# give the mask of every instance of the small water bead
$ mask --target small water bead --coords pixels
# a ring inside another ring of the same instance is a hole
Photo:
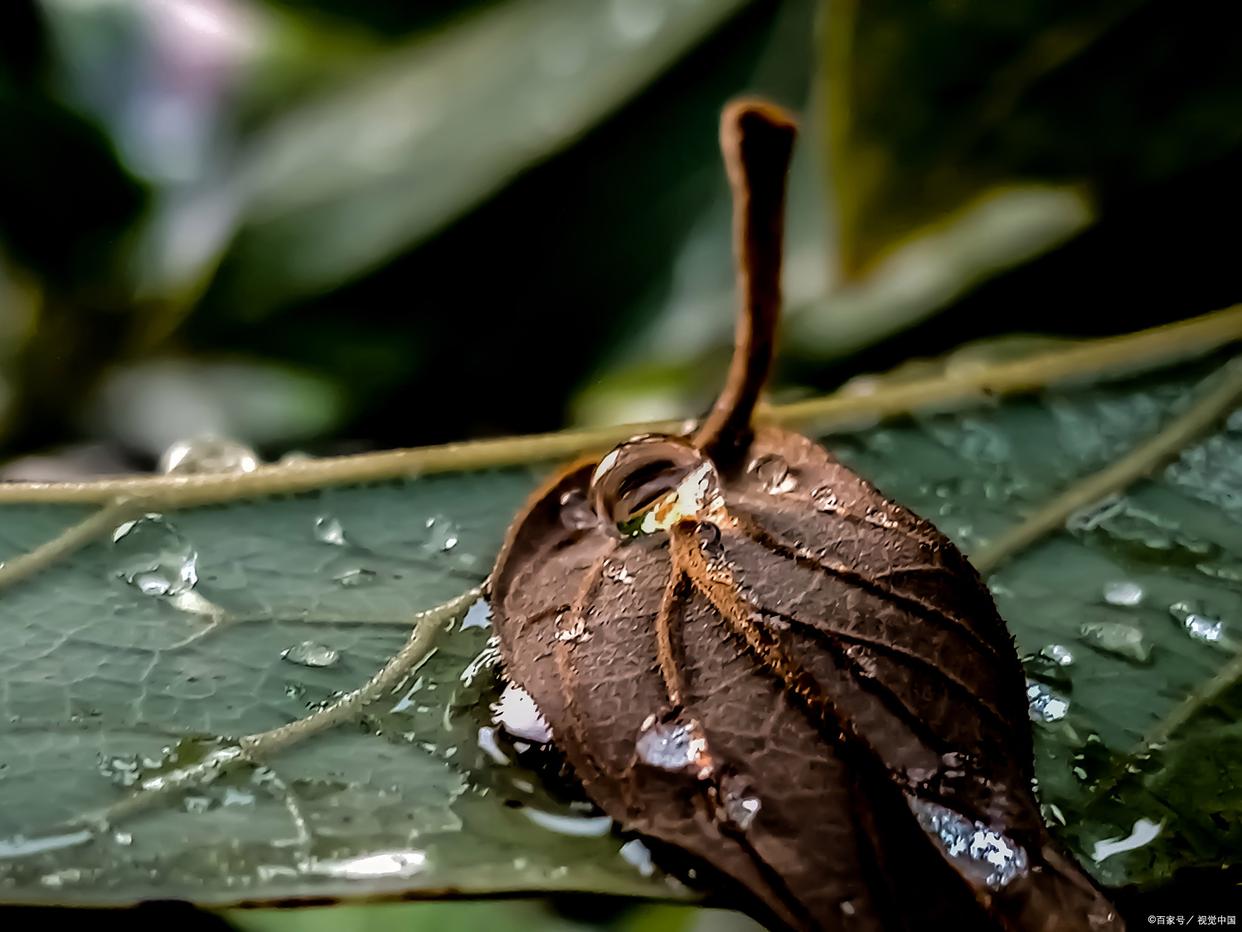
[[[941,844],[947,856],[966,873],[980,878],[991,890],[1002,889],[1015,879],[1027,873],[1028,861],[1025,850],[1006,835],[939,804],[913,798],[910,804],[921,827]]]
[[[1074,657],[1072,651],[1067,647],[1061,644],[1055,643],[1047,645],[1040,650],[1039,656],[1050,661],[1058,666],[1065,667],[1072,665],[1074,662]]]
[[[560,519],[565,526],[572,530],[588,530],[599,526],[599,519],[588,502],[585,492],[579,489],[571,489],[562,493],[559,500],[560,506]]]
[[[654,715],[650,715],[643,723],[636,741],[636,752],[639,759],[648,765],[675,772],[689,772],[702,779],[709,777],[713,770],[713,762],[707,750],[706,739],[698,722],[693,720],[686,722],[662,722]]]
[[[628,585],[634,582],[636,577],[627,570],[625,566],[619,563],[607,562],[604,567],[603,574],[605,578],[622,585]]]
[[[118,830],[113,832],[112,839],[115,844],[125,847],[132,845],[133,841],[133,833]]]
[[[1056,722],[1064,718],[1068,712],[1070,705],[1068,700],[1055,693],[1044,684],[1028,682],[1027,689],[1028,709],[1030,717],[1033,721],[1048,723]]]
[[[1169,608],[1170,614],[1183,628],[1192,639],[1209,644],[1220,644],[1225,636],[1223,621],[1218,618],[1202,603],[1192,600],[1174,602]]]
[[[591,634],[587,632],[585,619],[570,613],[563,613],[557,616],[555,624],[555,640],[564,643],[577,643],[591,640]]]
[[[660,435],[644,435],[622,443],[602,458],[592,477],[588,498],[600,519],[624,536],[653,533],[669,529],[679,521],[689,518],[709,519],[724,514],[724,503],[716,470],[710,459],[684,439]]]
[[[459,544],[459,533],[455,525],[446,518],[439,516],[426,519],[425,526],[430,531],[428,545],[433,549],[442,552],[449,552]]]
[[[348,588],[354,588],[368,585],[373,583],[378,579],[378,575],[375,571],[360,567],[345,571],[334,578],[339,585]]]
[[[652,877],[656,869],[651,850],[638,839],[633,839],[621,845],[619,852],[622,858],[628,863],[635,867],[642,877]]]
[[[724,816],[739,829],[744,831],[750,827],[762,807],[762,803],[759,797],[753,793],[745,778],[732,774],[721,780],[720,795],[721,808]]]
[[[323,543],[335,546],[344,546],[346,542],[343,526],[337,518],[329,515],[319,515],[314,522],[314,535],[317,540]]]
[[[313,668],[323,668],[332,666],[339,662],[341,655],[339,651],[317,642],[311,641],[305,641],[287,648],[281,653],[281,658],[290,663]]]
[[[220,473],[248,473],[253,471],[262,463],[253,449],[237,441],[209,435],[175,441],[162,454],[158,468],[164,474],[189,475]]]
[[[1144,590],[1142,586],[1132,581],[1115,581],[1104,586],[1103,597],[1108,604],[1121,607],[1132,607],[1140,605],[1144,597]]]
[[[161,514],[149,513],[140,518],[122,523],[112,532],[113,552],[122,560],[116,574],[145,595],[167,597],[176,596],[191,591],[198,583],[197,554],[193,548]]]
[[[1101,651],[1141,663],[1146,663],[1151,660],[1152,648],[1143,631],[1136,626],[1122,622],[1087,622],[1080,625],[1080,634],[1085,642]]]
[[[752,461],[748,470],[759,482],[765,491],[771,494],[785,494],[797,488],[798,482],[796,471],[791,468],[785,458],[777,454],[765,454]]]

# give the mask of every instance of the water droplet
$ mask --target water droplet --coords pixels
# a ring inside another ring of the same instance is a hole
[[[655,715],[650,715],[642,724],[636,743],[636,752],[639,759],[648,765],[675,772],[691,772],[700,779],[706,779],[713,771],[713,762],[707,750],[706,739],[698,722],[693,720],[686,722],[660,722]]]
[[[337,518],[329,515],[321,515],[315,518],[314,527],[314,535],[316,539],[323,543],[336,546],[345,546],[346,540],[342,524]]]
[[[187,475],[232,472],[248,473],[253,471],[261,464],[257,454],[249,447],[237,441],[213,436],[202,436],[194,438],[176,441],[165,450],[160,459],[158,470],[166,474]]]
[[[148,513],[140,518],[122,523],[114,531],[112,537],[114,553],[122,560],[116,574],[145,595],[171,597],[190,591],[198,582],[197,553],[160,514]]]
[[[1194,640],[1210,644],[1221,644],[1225,639],[1224,623],[1202,603],[1194,600],[1184,600],[1172,604],[1169,608],[1170,615],[1180,623],[1188,635]]]
[[[307,667],[318,668],[328,667],[337,663],[341,656],[339,651],[314,641],[304,641],[283,650],[280,657],[290,663]]]
[[[192,814],[203,814],[213,808],[213,800],[207,796],[190,795],[183,797],[182,806],[186,812]]]
[[[652,877],[656,871],[651,851],[638,839],[633,839],[621,845],[619,852],[622,858],[637,869],[642,877]]]
[[[1049,723],[1059,721],[1065,717],[1069,709],[1069,704],[1068,700],[1060,696],[1044,685],[1039,683],[1032,683],[1028,681],[1027,689],[1028,709],[1032,721]]]
[[[812,500],[816,508],[821,511],[828,512],[833,512],[838,510],[840,505],[839,497],[830,486],[820,486],[813,490],[811,494]]]
[[[426,519],[425,525],[429,532],[427,545],[430,549],[442,552],[449,552],[459,544],[459,532],[454,524],[449,520],[441,516]]]
[[[739,829],[745,831],[753,822],[762,807],[761,799],[752,792],[750,787],[744,778],[731,774],[721,780],[721,809],[725,818]]]
[[[588,817],[548,812],[531,808],[524,808],[519,810],[532,822],[540,827],[560,834],[577,837],[604,837],[612,830],[612,820],[607,815]]]
[[[483,726],[478,729],[477,738],[478,748],[494,763],[501,766],[508,766],[511,762],[498,745],[496,738],[496,729],[490,726]]]
[[[1123,607],[1131,607],[1139,605],[1142,601],[1144,596],[1143,586],[1131,581],[1116,581],[1108,584],[1104,587],[1103,594],[1104,600],[1111,605]]]
[[[112,835],[113,842],[119,845],[125,847],[132,845],[133,841],[133,837],[132,833],[124,831],[115,831]]]
[[[1080,635],[1087,644],[1101,651],[1141,663],[1146,663],[1151,660],[1152,648],[1143,631],[1135,625],[1122,622],[1087,622],[1080,625]]]
[[[1028,863],[1025,850],[1005,834],[938,804],[919,799],[910,799],[910,805],[921,827],[931,836],[939,842],[948,858],[954,862],[962,872],[980,879],[992,890],[1002,889],[1015,879],[1026,874]]]
[[[1047,645],[1040,650],[1039,655],[1057,665],[1063,667],[1072,665],[1074,661],[1072,651],[1066,646],[1056,643],[1052,643]]]
[[[551,730],[531,695],[514,683],[507,683],[497,702],[492,705],[493,720],[510,735],[539,744],[548,744],[552,739]]]
[[[598,526],[599,519],[588,503],[585,493],[579,489],[571,489],[562,493],[559,500],[561,507],[559,514],[563,524],[571,530],[587,530]]]
[[[771,494],[783,494],[794,490],[797,486],[797,475],[784,458],[777,454],[766,454],[753,460],[749,467],[749,472],[754,475],[765,491]]]
[[[424,869],[427,859],[424,851],[412,850],[394,850],[353,858],[338,860],[315,860],[311,868],[316,872],[349,879],[397,878],[413,876]]]
[[[358,567],[346,571],[335,576],[335,581],[343,587],[352,588],[368,585],[376,581],[378,577],[376,572],[366,568]]]
[[[699,450],[683,439],[656,435],[644,435],[619,445],[602,458],[592,477],[589,497],[598,516],[624,536],[653,533],[668,529],[681,520],[690,518],[711,519],[724,515],[724,502],[715,466]]]

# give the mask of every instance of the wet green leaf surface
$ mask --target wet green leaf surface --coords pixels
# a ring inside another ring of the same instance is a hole
[[[482,581],[513,512],[544,470],[521,469],[437,476],[165,513],[98,540],[0,592],[0,897],[21,903],[103,903],[172,896],[213,904],[282,897],[568,889],[660,896],[683,893],[658,875],[646,878],[606,822],[550,792],[510,740],[489,730],[497,688],[482,605],[441,625],[433,654],[386,699],[371,704],[357,722],[314,735],[258,764],[239,762],[137,811],[122,811],[145,781],[296,718],[366,681],[405,641],[414,615]],[[1242,431],[1236,418],[1127,494],[1071,519],[1068,529],[1002,566],[991,582],[1004,616],[1029,662],[1042,797],[1050,823],[1103,882],[1151,885],[1181,866],[1220,864],[1239,835],[1237,691],[1222,690],[1221,709],[1201,708],[1135,773],[1124,773],[1125,759],[1177,705],[1231,662],[1242,612]],[[1209,369],[1198,365],[1134,381],[1056,392],[832,437],[827,446],[888,494],[934,521],[971,553],[1076,479],[1112,462],[1184,408]],[[0,508],[0,561],[15,559],[90,513],[78,506],[6,505]]]

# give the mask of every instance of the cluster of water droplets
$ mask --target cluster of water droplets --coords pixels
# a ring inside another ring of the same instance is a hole
[[[999,890],[1027,872],[1028,860],[1025,850],[1005,834],[939,804],[914,798],[910,804],[921,827],[938,842],[947,858],[954,862],[963,873],[980,878],[990,889]]]

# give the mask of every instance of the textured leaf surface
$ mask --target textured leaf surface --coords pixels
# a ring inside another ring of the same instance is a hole
[[[166,518],[198,553],[198,594],[235,619],[204,633],[210,621],[164,597],[144,595],[116,574],[133,569],[130,554],[104,537],[26,581],[0,590],[0,748],[0,897],[11,902],[119,902],[141,897],[185,897],[209,903],[296,895],[337,896],[385,889],[495,891],[562,888],[665,894],[664,880],[645,880],[619,853],[619,837],[565,837],[533,823],[530,810],[582,816],[535,788],[538,777],[522,768],[496,766],[477,744],[495,686],[484,672],[467,687],[461,674],[486,646],[487,630],[456,625],[438,638],[436,652],[400,692],[368,709],[361,725],[317,735],[269,760],[269,772],[246,766],[94,831],[64,824],[130,798],[129,773],[186,737],[183,754],[201,753],[212,737],[234,738],[289,722],[334,693],[360,685],[405,640],[410,616],[467,588],[487,571],[512,513],[538,482],[542,469],[443,476],[167,513]],[[1145,767],[1093,801],[1099,782],[1176,704],[1229,662],[1241,614],[1242,446],[1236,420],[1152,479],[1001,569],[990,584],[1023,654],[1061,643],[1074,655],[1067,668],[1028,664],[1069,707],[1063,719],[1035,722],[1038,779],[1050,824],[1098,878],[1110,884],[1160,882],[1179,866],[1224,864],[1240,829],[1233,767],[1238,693],[1224,693],[1224,716],[1207,708],[1189,721]],[[831,437],[827,447],[887,494],[936,523],[969,553],[1075,478],[1107,464],[1186,405],[1202,369],[1107,385]],[[88,514],[71,506],[5,505],[0,512],[0,560],[11,560]],[[1098,622],[1134,625],[1151,648],[1147,662],[1106,651],[1082,626]],[[1192,639],[1168,606],[1198,599],[1203,617],[1221,620],[1225,637],[1215,643]],[[309,640],[342,652],[335,665],[312,669],[280,659],[283,650]],[[1092,861],[1098,844],[1131,837],[1141,819],[1162,826],[1153,841]],[[1106,586],[1136,582],[1143,592],[1135,605],[1108,604]],[[356,860],[394,851],[423,853],[422,860]],[[318,518],[338,519],[346,545],[325,542],[333,536]],[[358,586],[340,582],[361,568],[375,572]],[[598,824],[576,818],[569,827],[599,832]]]

